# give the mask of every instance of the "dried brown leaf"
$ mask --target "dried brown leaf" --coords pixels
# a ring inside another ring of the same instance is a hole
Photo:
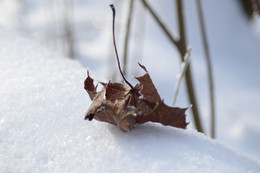
[[[164,102],[160,102],[159,105],[156,105],[153,110],[154,111],[151,111],[147,114],[141,115],[136,117],[136,121],[139,125],[140,124],[150,121],[153,122],[157,122],[162,124],[164,125],[168,125],[185,129],[188,124],[185,120],[185,113],[186,109],[179,108],[175,107],[170,107],[164,104]]]
[[[96,87],[94,85],[94,81],[89,75],[89,71],[87,71],[87,77],[84,82],[84,88],[87,92],[88,93],[91,100],[93,101],[93,100],[97,93],[96,91]]]
[[[133,128],[134,125],[136,124],[135,119],[135,115],[134,109],[128,106],[127,105],[127,101],[130,96],[131,95],[127,94],[126,86],[123,85],[118,83],[108,83],[101,91],[96,94],[98,95],[94,98],[93,102],[90,107],[85,118],[86,119],[92,120],[94,118],[100,121],[104,121],[120,127],[123,131],[128,131]]]
[[[186,109],[175,107],[171,107],[164,104],[159,95],[144,65],[138,64],[147,72],[142,76],[135,78],[140,82],[132,89],[128,86],[118,83],[102,83],[104,86],[102,90],[96,93],[96,88],[94,87],[93,80],[89,75],[85,81],[84,85],[92,101],[93,101],[87,113],[86,114],[85,119],[92,120],[93,118],[97,120],[107,122],[114,125],[119,127],[122,131],[128,131],[132,129],[136,124],[141,124],[149,121],[153,122],[157,122],[163,124],[185,129],[188,123],[186,123],[186,117],[185,113]]]
[[[120,83],[109,83],[105,86],[106,88],[106,98],[107,100],[120,99],[125,97],[131,88],[128,86],[124,85]]]

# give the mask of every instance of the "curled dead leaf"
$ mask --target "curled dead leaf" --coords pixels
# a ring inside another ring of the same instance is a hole
[[[87,77],[84,82],[84,88],[87,92],[88,93],[91,100],[93,101],[93,99],[96,95],[97,94],[96,89],[96,87],[95,87],[93,82],[95,81],[89,76],[89,71],[87,71]]]
[[[86,114],[85,119],[92,120],[93,118],[97,120],[102,121],[118,126],[121,130],[126,131],[130,131],[137,124],[142,124],[150,121],[160,123],[164,125],[167,125],[185,129],[188,124],[186,121],[186,116],[185,114],[186,108],[171,107],[166,105],[161,99],[151,79],[149,74],[146,69],[143,65],[139,64],[141,68],[143,68],[146,73],[142,76],[136,78],[139,82],[133,89],[126,85],[119,83],[102,83],[104,87],[98,93],[94,84],[94,80],[88,75],[84,83],[84,87],[88,94],[91,100],[93,101]]]

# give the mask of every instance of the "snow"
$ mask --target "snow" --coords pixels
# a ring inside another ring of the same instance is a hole
[[[186,131],[154,124],[148,124],[138,127],[129,133],[124,133],[110,125],[94,121],[90,122],[83,121],[84,114],[90,104],[90,100],[83,88],[83,82],[86,76],[86,68],[90,69],[91,76],[100,81],[108,81],[113,73],[118,73],[114,61],[111,33],[111,11],[109,7],[110,2],[103,2],[76,0],[74,4],[74,30],[77,53],[76,61],[70,60],[52,50],[64,51],[62,45],[64,40],[62,27],[63,1],[33,1],[1,0],[0,5],[0,113],[0,172],[121,172],[124,168],[132,172],[168,172],[201,172],[247,172],[259,172],[260,154],[259,148],[260,144],[259,111],[260,83],[257,76],[260,72],[259,65],[260,25],[259,16],[249,22],[242,16],[241,11],[236,1],[202,1],[213,64],[213,69],[215,80],[215,85],[217,120],[217,140],[212,140],[192,130],[192,122]],[[137,60],[146,66],[160,94],[167,104],[171,104],[178,73],[181,69],[178,53],[158,27],[149,14],[145,12],[140,2],[136,1],[134,15],[132,36],[130,40],[128,78],[132,75],[139,75],[140,71],[136,63]],[[185,0],[185,9],[189,45],[192,47],[191,60],[191,65],[203,123],[208,135],[209,104],[206,77],[206,70],[195,5],[193,1]],[[174,1],[159,1],[151,0],[151,4],[172,32],[177,35],[176,19],[173,17]],[[115,0],[115,4],[117,8],[117,27],[118,51],[122,53],[122,42],[125,26],[128,2]],[[176,105],[184,107],[188,105],[184,86],[182,82]],[[188,111],[188,121],[192,120]]]
[[[189,172],[232,172],[236,173],[245,172],[259,172],[260,164],[239,153],[228,148],[218,142],[207,137],[191,129],[185,130],[149,123],[136,127],[133,131],[126,133],[111,125],[93,120],[91,122],[82,120],[90,102],[89,98],[83,88],[83,82],[86,75],[86,68],[81,66],[78,62],[64,58],[43,47],[33,40],[29,40],[18,35],[5,30],[0,30],[0,79],[1,83],[0,88],[0,171],[4,173],[15,172],[130,172],[178,172],[182,173]],[[98,72],[90,69],[91,75],[97,79],[102,79]]]

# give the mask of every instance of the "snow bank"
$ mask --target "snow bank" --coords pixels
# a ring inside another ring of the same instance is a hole
[[[83,120],[85,112],[90,103],[88,97],[83,88],[83,82],[87,71],[76,62],[60,57],[33,42],[12,34],[0,30],[0,79],[1,83],[0,90],[0,172],[127,172],[202,172],[259,172],[260,164],[228,149],[214,141],[192,130],[183,130],[149,123],[138,127],[128,133],[124,133],[114,126],[95,121],[89,122]],[[95,78],[102,79],[93,74]]]

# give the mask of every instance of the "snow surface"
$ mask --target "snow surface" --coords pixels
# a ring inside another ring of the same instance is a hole
[[[93,120],[92,122],[84,121],[84,114],[90,104],[90,100],[83,88],[83,83],[87,71],[77,62],[63,58],[32,41],[21,37],[16,34],[0,29],[0,79],[1,83],[0,90],[0,172],[6,173],[21,172],[120,172],[198,172],[202,173],[215,172],[227,172],[231,173],[250,172],[260,172],[260,164],[238,153],[233,151],[193,130],[183,130],[149,123],[138,127],[128,133],[123,132],[111,125]],[[91,75],[97,79],[102,79],[99,75],[91,70]]]

